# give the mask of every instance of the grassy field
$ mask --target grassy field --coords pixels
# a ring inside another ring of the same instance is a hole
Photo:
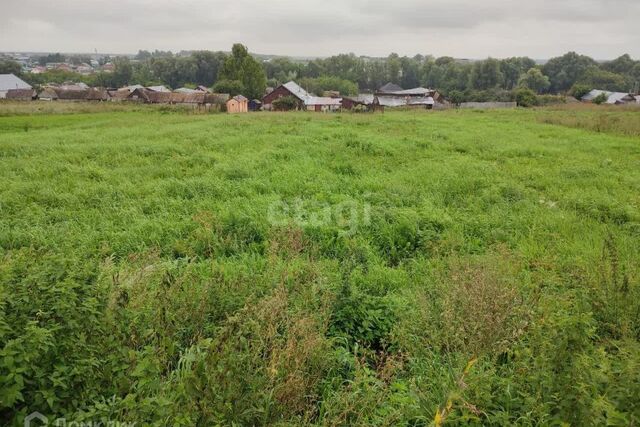
[[[570,120],[599,114],[591,110],[401,112],[370,115],[292,113],[288,114],[202,115],[143,108],[66,107],[63,115],[50,106],[38,113],[7,103],[0,112],[0,424],[19,424],[32,410],[71,421],[135,422],[139,425],[638,425],[640,421],[640,139],[610,127],[593,133]],[[640,120],[638,113],[623,112],[621,121]],[[566,126],[547,123],[550,115]]]

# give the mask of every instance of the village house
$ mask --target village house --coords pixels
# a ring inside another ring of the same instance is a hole
[[[0,74],[0,99],[6,98],[8,91],[14,89],[33,89],[30,85],[19,78],[13,74]]]
[[[201,105],[205,105],[205,95],[207,94],[201,92],[185,93],[175,91],[171,93],[170,100],[171,104],[186,105],[194,106]]]
[[[6,99],[14,100],[27,101],[31,101],[36,96],[35,90],[31,89],[9,89],[6,95]]]
[[[74,102],[85,101],[89,93],[89,89],[75,89],[57,88],[53,88],[56,92],[58,101],[63,101]]]
[[[581,100],[584,102],[592,103],[595,99],[602,95],[604,95],[606,98],[605,104],[614,105],[622,105],[636,102],[635,96],[629,93],[617,92],[613,92],[601,90],[594,89],[582,97]]]
[[[44,101],[53,101],[58,99],[58,96],[56,90],[52,87],[45,87],[42,91],[38,93],[38,99]]]
[[[258,99],[251,99],[253,100],[249,100],[249,104],[248,107],[250,111],[260,111],[262,108],[262,102]]]
[[[77,72],[83,75],[89,75],[94,73],[94,68],[89,65],[85,63],[78,65],[75,70]]]
[[[237,95],[227,101],[226,106],[228,113],[248,113],[248,99],[241,95]]]
[[[30,71],[30,73],[35,74],[39,74],[43,73],[47,71],[46,67],[37,65],[39,66],[37,66],[33,67]]]
[[[376,104],[382,108],[386,107],[393,108],[403,107],[432,109],[437,106],[442,107],[446,102],[442,96],[435,90],[421,87],[414,88],[406,90],[395,84],[388,83],[375,92]]]
[[[103,88],[90,88],[87,93],[86,100],[91,101],[108,101],[110,98],[109,94],[107,90]]]
[[[293,81],[289,82],[279,86],[265,96],[262,101],[263,109],[267,110],[271,110],[274,101],[283,97],[291,96],[298,100],[301,108],[311,111],[338,111],[341,107],[342,98],[319,97],[311,95],[305,90]]]

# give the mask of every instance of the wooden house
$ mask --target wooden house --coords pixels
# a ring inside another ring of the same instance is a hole
[[[283,97],[291,96],[298,101],[298,109],[302,109],[310,111],[335,111],[341,109],[342,98],[321,97],[317,97],[309,93],[293,81],[278,86],[278,87],[264,97],[262,102],[264,110],[272,110],[274,101]]]
[[[241,95],[237,95],[227,101],[226,106],[228,113],[248,113],[248,99]]]

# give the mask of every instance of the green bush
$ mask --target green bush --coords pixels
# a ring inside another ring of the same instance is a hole
[[[518,89],[516,92],[516,101],[518,106],[525,107],[530,107],[538,105],[538,100],[537,96],[535,92],[529,89]]]
[[[276,111],[289,111],[301,108],[300,107],[300,101],[296,98],[292,96],[285,96],[277,99],[273,102],[273,106]]]
[[[604,93],[602,93],[595,97],[592,102],[597,105],[600,105],[604,103],[608,100],[608,96]]]
[[[576,83],[572,87],[570,91],[571,96],[579,100],[585,95],[589,93],[591,90],[591,86]]]

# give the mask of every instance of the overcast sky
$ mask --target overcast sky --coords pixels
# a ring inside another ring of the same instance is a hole
[[[42,51],[136,53],[139,49],[154,50],[229,50],[232,43],[241,42],[257,53],[303,56],[323,56],[351,52],[361,55],[385,56],[391,52],[412,56],[417,53],[472,58],[523,56],[544,59],[573,50],[601,59],[614,58],[626,52],[640,59],[640,0],[305,0],[1,0],[0,29],[0,51]]]

